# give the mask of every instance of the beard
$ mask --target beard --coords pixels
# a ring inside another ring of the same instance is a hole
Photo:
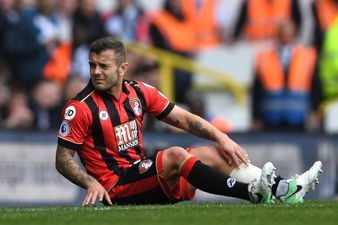
[[[95,76],[93,76],[91,77],[91,81],[95,89],[99,91],[106,91],[110,92],[108,91],[115,88],[114,87],[120,86],[119,85],[120,82],[121,84],[120,77],[117,76],[115,73],[116,77],[106,76],[104,76],[100,78],[95,78]]]

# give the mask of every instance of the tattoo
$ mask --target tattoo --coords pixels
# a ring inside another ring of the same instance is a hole
[[[194,121],[192,124],[192,132],[198,135],[198,136],[207,137],[207,139],[210,135],[209,131],[204,127],[203,126],[201,122],[199,121]]]
[[[179,126],[180,122],[181,121],[177,120],[175,122],[174,120],[174,125],[177,126]]]
[[[58,145],[56,156],[56,167],[59,172],[65,177],[72,182],[84,188],[86,188],[90,182],[91,183],[94,179],[94,178],[89,175],[83,170],[81,168],[74,158],[73,156],[74,152],[75,151],[66,148],[60,147]]]

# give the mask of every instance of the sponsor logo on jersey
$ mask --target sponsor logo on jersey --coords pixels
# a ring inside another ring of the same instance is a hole
[[[101,120],[107,120],[108,118],[108,113],[105,111],[100,111],[99,116]]]
[[[64,137],[68,135],[70,133],[71,129],[67,120],[63,120],[60,127],[59,131],[60,135]]]
[[[74,106],[70,106],[65,109],[64,119],[67,120],[71,120],[75,117],[76,113],[76,110]]]
[[[149,159],[148,159],[141,161],[139,165],[139,173],[142,174],[148,171],[152,165],[153,163],[153,161]]]
[[[231,188],[235,185],[236,181],[236,179],[234,178],[228,178],[227,181],[227,185],[230,189]]]
[[[137,124],[135,120],[134,120],[127,122],[118,126],[114,127],[115,135],[118,148],[118,151],[125,151],[130,148],[133,148],[139,145],[138,129]]]
[[[140,116],[142,113],[142,106],[139,100],[140,99],[132,99],[129,101],[132,108],[136,116]]]

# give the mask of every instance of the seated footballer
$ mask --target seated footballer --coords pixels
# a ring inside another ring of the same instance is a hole
[[[89,84],[64,106],[63,117],[58,136],[58,144],[56,152],[56,168],[66,179],[87,190],[83,202],[83,206],[95,204],[99,201],[107,205],[118,204],[167,204],[193,199],[197,188],[209,193],[237,198],[249,201],[253,203],[267,203],[281,202],[289,204],[295,204],[303,202],[305,194],[318,182],[318,176],[321,171],[322,164],[319,160],[306,172],[291,179],[285,179],[275,174],[276,169],[271,162],[267,162],[261,169],[251,163],[245,150],[226,135],[202,118],[183,109],[171,102],[155,88],[145,83],[137,81],[129,81],[124,79],[128,69],[126,51],[123,43],[111,37],[106,37],[95,40],[90,46],[89,58],[90,74]],[[146,113],[166,123],[191,133],[199,137],[214,141],[214,144],[195,147],[184,148],[176,146],[161,150],[152,156],[145,155],[142,131],[142,123],[143,117]],[[85,168],[84,171],[74,158],[76,152]]]

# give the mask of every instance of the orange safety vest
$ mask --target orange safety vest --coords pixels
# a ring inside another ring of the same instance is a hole
[[[195,2],[195,0],[182,0],[182,7],[183,11],[187,18],[193,22],[196,34],[196,44],[198,48],[210,48],[219,45],[221,41],[219,35],[219,31],[216,19],[216,6],[217,0],[204,0],[200,9],[197,9]]]
[[[335,1],[329,0],[318,0],[314,3],[316,3],[316,9],[319,21],[320,26],[322,31],[325,32],[334,22],[338,12],[338,8]]]
[[[62,43],[54,49],[53,50],[50,58],[46,64],[43,70],[44,78],[48,79],[49,80],[54,80],[63,83],[66,81],[68,76],[70,72],[71,57],[72,45],[69,43]]]
[[[275,49],[272,49],[265,52],[259,54],[257,64],[257,73],[265,89],[269,91],[278,91],[283,89],[287,85],[288,89],[292,91],[300,92],[304,93],[310,90],[315,67],[317,54],[314,48],[306,48],[302,46],[297,45],[294,49],[289,68],[287,84],[285,84],[285,77],[282,66],[281,62]]]
[[[196,49],[196,45],[194,33],[194,29],[193,25],[190,21],[186,20],[180,21],[174,17],[169,13],[165,11],[161,11],[152,15],[152,20],[153,24],[157,27],[163,36],[168,42],[170,44],[171,48],[177,51],[192,51]]]
[[[278,30],[279,23],[284,20],[290,20],[291,16],[291,0],[248,0],[248,9],[247,7],[248,20],[245,26],[245,31],[247,39],[255,41],[256,40],[262,40],[276,37]]]
[[[260,103],[254,103],[260,105],[260,113],[262,118],[266,124],[279,125],[284,122],[285,122],[291,125],[300,125],[304,123],[308,114],[309,106],[309,98],[316,60],[316,53],[314,48],[306,48],[298,45],[294,48],[289,67],[288,75],[286,81],[283,70],[282,65],[277,54],[276,50],[270,50],[259,54],[257,62],[257,71],[258,77],[264,87],[265,91]]]

